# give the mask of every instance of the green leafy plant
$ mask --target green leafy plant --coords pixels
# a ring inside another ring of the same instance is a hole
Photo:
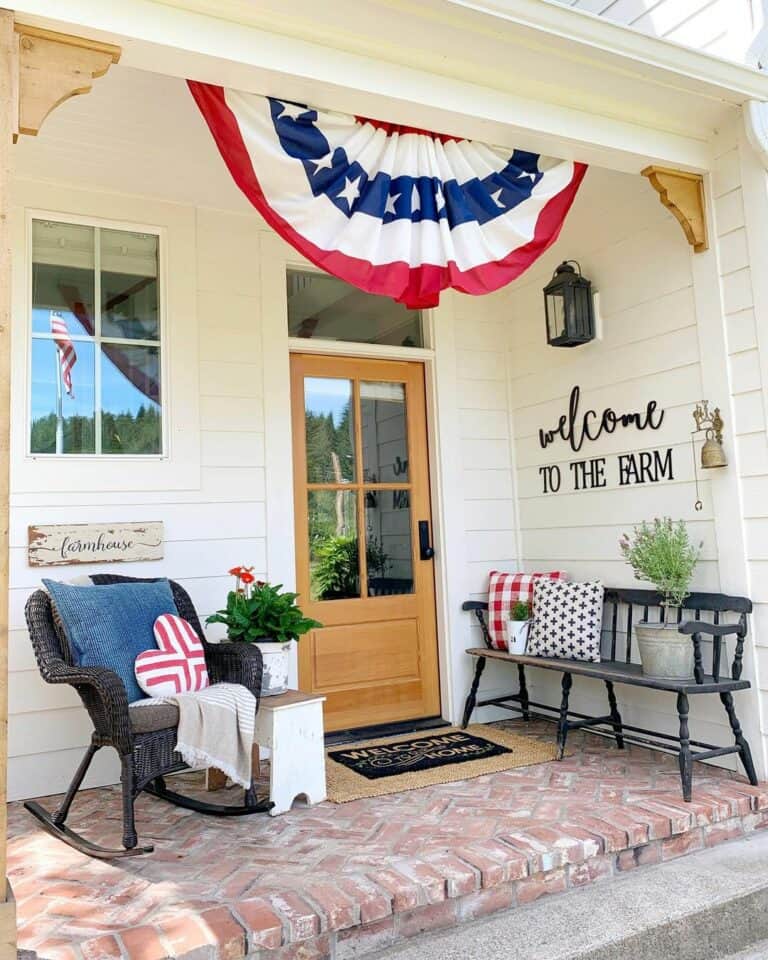
[[[314,551],[315,560],[312,571],[313,582],[319,599],[337,599],[356,596],[359,589],[359,549],[357,536],[329,536],[317,544]],[[383,576],[390,565],[391,561],[384,551],[379,540],[369,535],[366,548],[367,573]]]
[[[354,596],[358,593],[359,570],[357,540],[355,536],[329,536],[317,545],[315,551],[315,561],[312,572],[313,579],[319,600]]]
[[[532,614],[532,607],[529,602],[521,601],[517,601],[512,606],[510,612],[509,619],[513,621],[525,621],[530,619]]]
[[[220,623],[226,625],[229,640],[250,643],[267,640],[283,643],[298,639],[309,631],[323,626],[318,621],[305,617],[296,602],[298,594],[282,591],[282,584],[274,585],[261,581],[256,581],[251,572],[253,568],[237,567],[229,571],[236,579],[236,587],[228,593],[226,607],[207,618],[206,623]]]
[[[664,606],[679,606],[688,595],[694,569],[698,561],[702,544],[695,546],[691,543],[685,523],[681,520],[676,522],[669,517],[655,518],[652,524],[644,522],[634,528],[633,536],[623,535],[619,542],[621,551],[625,559],[632,567],[637,579],[652,582],[664,599]]]

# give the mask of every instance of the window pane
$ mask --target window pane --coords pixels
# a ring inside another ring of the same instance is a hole
[[[409,494],[408,490],[372,490],[365,493],[366,514],[366,556],[369,597],[413,593],[413,567]]]
[[[48,453],[89,454],[95,452],[94,381],[94,345],[88,342],[74,343],[76,358],[71,370],[72,396],[67,393],[59,352],[53,340],[32,338],[31,390],[31,439],[30,448],[32,453]]]
[[[347,490],[317,490],[308,492],[310,579],[312,600],[329,600],[360,597],[360,592],[356,497],[355,492]]]
[[[102,453],[107,454],[126,454],[149,455],[162,453],[162,425],[160,401],[160,353],[158,347],[131,345],[103,344],[101,356],[102,426]]]
[[[32,332],[50,333],[50,311],[59,311],[66,322],[70,335],[92,335],[94,331],[94,231],[92,227],[44,221],[33,220],[32,229],[33,248],[32,283]]]
[[[107,337],[152,340],[159,340],[158,275],[158,239],[156,235],[106,229],[100,229],[102,336]]]
[[[415,347],[423,346],[421,315],[386,297],[369,294],[335,277],[306,271],[287,271],[287,291],[289,335],[294,337]]]
[[[364,481],[369,483],[394,482],[408,482],[408,460],[405,391],[403,383],[379,382],[360,382]]]
[[[311,483],[344,482],[355,481],[354,445],[354,414],[352,408],[352,384],[349,380],[333,378],[304,378],[307,469],[307,481]]]

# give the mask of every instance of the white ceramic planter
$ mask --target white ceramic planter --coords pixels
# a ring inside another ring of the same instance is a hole
[[[286,643],[281,643],[266,640],[255,643],[257,647],[261,650],[263,658],[262,696],[274,696],[285,692],[288,688],[290,642]]]
[[[530,620],[524,620],[520,621],[512,620],[507,620],[505,628],[508,652],[515,654],[525,654],[527,646],[528,634],[530,624]]]
[[[693,679],[694,671],[694,657],[692,637],[679,633],[678,623],[649,623],[642,621],[636,624],[636,633],[643,674],[653,679],[670,680],[684,680]]]

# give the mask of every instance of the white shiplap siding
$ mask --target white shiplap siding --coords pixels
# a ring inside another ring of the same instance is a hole
[[[95,492],[89,489],[87,463],[83,467],[83,493],[63,493],[52,488],[46,494],[28,492],[17,481],[12,488],[11,539],[11,596],[9,670],[9,799],[35,796],[62,790],[90,738],[89,720],[71,688],[45,685],[39,677],[22,616],[27,594],[38,585],[41,572],[26,565],[26,533],[29,523],[100,522],[160,519],[165,523],[165,558],[161,561],[106,567],[97,565],[46,572],[55,577],[83,572],[115,571],[137,576],[172,575],[188,589],[202,618],[222,604],[231,580],[225,572],[236,563],[254,565],[259,576],[266,576],[263,403],[258,256],[260,221],[253,217],[199,208],[196,212],[196,271],[185,279],[196,288],[197,322],[169,309],[169,323],[186,325],[198,342],[190,352],[199,371],[199,422],[185,410],[173,410],[175,422],[186,420],[187,429],[200,432],[200,460],[188,490],[168,491],[159,480],[156,488]],[[89,783],[113,783],[118,776],[114,751],[104,750],[97,758]],[[21,337],[26,317],[18,312],[14,317],[15,329]],[[163,226],[163,205],[157,205],[157,226]],[[101,198],[106,210],[110,199]]]

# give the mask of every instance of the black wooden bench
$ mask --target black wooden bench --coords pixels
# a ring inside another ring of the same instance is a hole
[[[746,598],[706,593],[693,593],[685,601],[677,616],[680,631],[691,636],[694,648],[695,678],[689,681],[666,681],[644,677],[640,664],[632,662],[633,628],[639,618],[663,619],[662,597],[653,590],[623,589],[606,589],[601,644],[601,663],[513,654],[492,648],[487,625],[487,601],[465,601],[463,609],[474,613],[481,627],[486,646],[468,649],[467,653],[477,659],[474,676],[465,706],[462,724],[466,728],[475,707],[491,705],[522,714],[523,719],[557,717],[558,758],[562,758],[569,730],[597,727],[614,737],[618,748],[623,750],[625,741],[653,747],[678,754],[684,800],[690,801],[692,788],[692,762],[738,753],[750,783],[756,786],[757,780],[749,745],[743,733],[735,711],[733,692],[750,688],[750,681],[741,679],[745,640],[752,603]],[[624,724],[619,711],[614,688],[614,684],[626,684],[676,693],[679,728],[679,736]],[[733,746],[721,747],[691,739],[689,729],[689,695],[718,694],[726,712],[735,741]],[[606,687],[609,712],[599,718],[569,710],[569,697],[574,675],[602,680]],[[518,673],[518,692],[477,701],[480,679],[488,659],[516,664]],[[562,699],[559,707],[530,701],[524,669],[528,666],[562,672]],[[736,638],[734,655],[724,676],[721,672],[722,662],[729,657],[725,640],[729,635]],[[712,650],[705,667],[701,636],[711,638]],[[737,615],[737,622],[720,622],[725,614]],[[690,612],[683,623],[683,609]]]

